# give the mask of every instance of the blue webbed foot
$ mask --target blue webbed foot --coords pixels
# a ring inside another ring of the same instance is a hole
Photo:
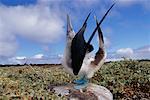
[[[87,82],[88,81],[82,78],[78,80],[74,80],[74,83],[80,85],[78,84],[83,84]]]
[[[74,86],[75,89],[79,90],[84,88],[88,86],[88,82],[85,83],[77,85]]]
[[[87,87],[88,83],[88,79],[84,77],[78,80],[76,80],[73,82],[77,85],[74,86],[74,88],[79,90],[83,88]]]

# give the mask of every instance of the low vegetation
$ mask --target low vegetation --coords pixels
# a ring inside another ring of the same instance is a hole
[[[63,71],[63,69],[61,65],[46,65],[38,66],[25,65],[20,67],[15,66],[7,67],[8,66],[2,67],[0,69],[0,100],[7,100],[14,99],[14,100],[18,99],[18,100],[22,99],[27,100],[25,99],[32,100],[36,99],[47,100],[47,99],[54,100],[66,100],[66,98],[64,97],[60,97],[49,91],[48,86],[51,85],[56,85],[69,83],[73,81],[76,77],[73,77]],[[121,61],[105,63],[101,69],[96,73],[90,81],[90,82],[107,87],[113,94],[115,100],[142,100],[140,99],[146,100],[150,100],[150,61],[141,61],[123,60],[125,61]]]

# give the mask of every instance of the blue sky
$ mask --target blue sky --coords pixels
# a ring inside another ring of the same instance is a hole
[[[113,0],[0,0],[0,14],[1,12],[0,21],[0,64],[15,63],[24,63],[27,58],[29,63],[59,63],[63,54],[65,46],[66,24],[66,15],[69,14],[75,31],[76,32],[78,31],[89,12],[93,12],[92,13],[88,21],[88,25],[85,34],[86,41],[87,40],[96,26],[94,18],[94,14],[100,20],[109,7],[113,4]],[[104,21],[101,26],[105,39],[105,46],[108,53],[107,60],[112,60],[119,59],[124,56],[125,57],[135,59],[150,59],[150,4],[149,0],[115,0],[117,3],[108,15]],[[96,52],[98,44],[96,35],[92,41],[95,51],[92,53]]]

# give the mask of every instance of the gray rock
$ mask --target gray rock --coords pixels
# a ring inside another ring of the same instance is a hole
[[[50,91],[54,91],[55,94],[61,96],[65,96],[69,99],[67,100],[113,100],[113,96],[111,92],[106,88],[105,87],[90,83],[89,83],[87,87],[83,89],[79,90],[77,90],[73,88],[74,86],[74,84],[69,84],[61,86],[53,86],[53,89]]]

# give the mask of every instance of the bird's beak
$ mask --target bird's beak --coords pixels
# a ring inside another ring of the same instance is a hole
[[[89,13],[87,17],[86,18],[86,19],[83,24],[81,28],[77,33],[76,36],[81,35],[79,36],[83,36],[84,33],[87,25],[87,21],[91,13]]]
[[[88,46],[93,38],[96,32],[103,21],[108,14],[111,9],[112,9],[115,4],[115,2],[107,11],[100,21],[97,25],[97,26],[94,30],[87,43],[86,50],[88,47]]]

